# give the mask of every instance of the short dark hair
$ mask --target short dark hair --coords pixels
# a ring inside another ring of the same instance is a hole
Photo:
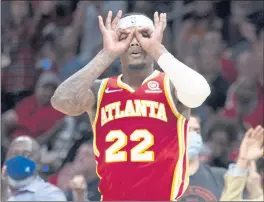
[[[146,17],[148,17],[148,16],[142,13],[138,12],[128,12],[130,13],[125,13],[127,14],[123,15],[121,19],[129,16],[136,15],[142,15]]]
[[[211,139],[214,132],[218,131],[222,131],[227,133],[228,139],[230,144],[237,140],[238,136],[238,129],[234,121],[230,119],[219,116],[217,116],[210,118],[210,119],[205,125],[205,138],[207,141]]]
[[[256,12],[255,12],[247,16],[248,21],[255,26],[255,33],[258,39],[260,38],[260,34],[261,32],[264,28],[264,12],[262,11],[258,11]]]

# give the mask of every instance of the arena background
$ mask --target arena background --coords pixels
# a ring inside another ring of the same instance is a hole
[[[68,192],[69,181],[76,175],[83,175],[89,184],[90,194],[90,200],[98,200],[97,186],[98,180],[95,176],[95,165],[92,152],[92,129],[86,114],[76,117],[68,117],[56,111],[51,107],[39,107],[36,98],[48,103],[51,93],[43,92],[37,83],[52,84],[53,88],[80,69],[94,57],[102,47],[102,39],[97,20],[97,14],[105,16],[109,9],[115,13],[122,8],[123,13],[132,12],[142,12],[152,18],[154,11],[166,12],[168,16],[168,24],[164,38],[163,43],[174,56],[186,64],[204,75],[211,87],[212,93],[203,105],[192,111],[201,119],[201,128],[204,145],[200,160],[210,165],[227,169],[229,163],[236,161],[241,140],[248,128],[263,124],[263,95],[264,91],[263,70],[263,30],[264,18],[262,1],[233,1],[229,0],[207,1],[186,0],[182,1],[80,1],[76,0],[52,1],[1,1],[1,111],[2,115],[1,140],[1,164],[2,166],[10,143],[16,136],[27,135],[36,139],[41,146],[42,158],[42,175],[46,180]],[[102,78],[120,74],[120,63],[117,59],[100,77]],[[39,80],[40,74],[46,74],[45,80]],[[259,169],[263,167],[263,162],[259,162]]]

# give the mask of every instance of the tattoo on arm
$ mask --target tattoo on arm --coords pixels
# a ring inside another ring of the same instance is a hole
[[[77,72],[62,83],[56,90],[52,98],[51,99],[51,103],[53,107],[57,110],[62,112],[68,115],[73,116],[79,115],[93,107],[96,103],[96,95],[94,91],[94,85],[97,85],[96,79],[104,72],[106,68],[110,66],[112,62],[116,59],[116,56],[110,53],[106,52],[102,50],[95,57],[95,58],[82,69]]]

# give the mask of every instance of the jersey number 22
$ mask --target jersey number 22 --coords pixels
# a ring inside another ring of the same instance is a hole
[[[127,151],[120,151],[121,149],[127,145],[128,141],[133,141],[139,142],[142,138],[143,140],[139,143],[136,146],[130,150],[130,161],[133,162],[149,162],[154,161],[154,152],[152,151],[148,151],[148,150],[154,143],[154,137],[148,130],[142,129],[137,129],[139,130],[135,130],[130,136],[130,139],[128,140],[128,136],[121,130],[114,130],[109,132],[106,137],[106,142],[112,142],[116,141],[105,151],[105,161],[109,163],[114,162],[124,162],[128,161],[127,155]]]

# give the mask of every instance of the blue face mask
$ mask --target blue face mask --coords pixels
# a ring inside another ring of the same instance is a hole
[[[7,171],[7,178],[9,185],[13,187],[14,188],[20,188],[25,186],[29,184],[35,177],[35,175],[37,167],[36,163],[30,159],[23,156],[16,156],[10,159],[5,162],[5,166],[7,167],[6,173]]]
[[[49,70],[52,66],[52,61],[48,58],[40,60],[39,65],[43,70]]]
[[[195,132],[196,131],[191,131],[193,132],[190,132],[187,136],[188,155],[190,160],[192,160],[197,157],[200,153],[203,147],[203,143],[201,135]]]

